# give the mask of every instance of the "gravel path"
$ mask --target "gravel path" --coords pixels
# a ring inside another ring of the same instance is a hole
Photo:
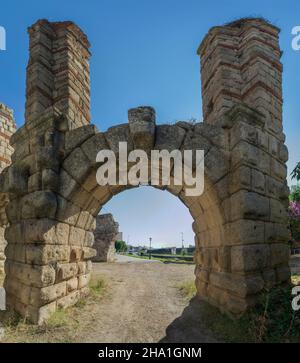
[[[178,289],[178,285],[185,282],[194,279],[194,266],[189,265],[167,264],[156,262],[150,263],[146,260],[141,260],[134,258],[130,258],[130,262],[124,263],[102,263],[94,264],[94,276],[105,276],[109,281],[109,292],[91,313],[90,319],[94,323],[79,334],[78,341],[87,342],[196,342],[208,342],[215,341],[211,333],[201,326],[201,314],[198,300],[194,299],[190,302],[181,296]]]

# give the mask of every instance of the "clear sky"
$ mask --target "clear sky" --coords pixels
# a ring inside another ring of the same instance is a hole
[[[284,128],[290,153],[289,170],[300,160],[299,142],[300,126],[298,116],[300,73],[300,51],[294,51],[291,46],[291,31],[293,27],[300,24],[300,1],[254,0],[249,1],[233,0],[229,1],[171,0],[90,0],[83,1],[57,0],[48,1],[34,0],[21,1],[11,0],[1,2],[0,13],[0,25],[5,27],[7,34],[7,51],[0,51],[0,101],[14,109],[18,127],[23,124],[25,93],[25,69],[28,57],[28,39],[26,28],[40,18],[46,18],[52,21],[72,20],[78,24],[88,36],[92,46],[91,70],[92,122],[104,131],[109,127],[127,121],[127,109],[140,105],[150,105],[156,108],[158,123],[173,122],[177,120],[194,118],[201,119],[200,74],[199,58],[196,54],[197,47],[210,27],[244,16],[264,16],[282,29],[280,41],[284,53],[282,59],[284,67]],[[180,232],[184,229],[187,241],[193,241],[193,235],[190,227],[191,219],[186,208],[172,195],[149,188],[141,188],[122,193],[106,205],[106,210],[113,212],[118,220],[125,237],[129,235],[132,242],[147,242],[150,233],[156,243],[175,244],[180,245]],[[154,232],[158,227],[161,233]]]

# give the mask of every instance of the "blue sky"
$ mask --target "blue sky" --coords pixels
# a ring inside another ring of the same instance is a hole
[[[264,16],[282,29],[280,41],[284,53],[282,60],[284,67],[284,128],[290,153],[289,170],[300,160],[299,142],[300,126],[297,114],[299,102],[300,64],[300,51],[296,52],[291,47],[291,31],[293,27],[300,24],[300,1],[246,1],[154,0],[88,0],[84,1],[54,0],[48,2],[37,0],[20,1],[10,0],[1,4],[0,25],[5,27],[7,34],[7,51],[0,51],[0,101],[14,109],[18,127],[23,124],[25,93],[25,72],[28,56],[28,39],[26,28],[40,18],[46,18],[51,21],[64,20],[74,20],[87,34],[92,45],[91,71],[92,121],[103,131],[109,127],[126,121],[128,108],[140,105],[150,105],[156,108],[158,123],[173,122],[177,120],[194,118],[201,119],[200,72],[199,59],[195,52],[202,39],[211,26],[218,25],[243,16]],[[147,241],[150,234],[159,228],[160,233],[155,234],[154,243],[180,244],[180,232],[184,229],[187,242],[192,242],[191,219],[186,208],[172,195],[149,188],[125,192],[116,197],[106,205],[106,210],[113,212],[118,220],[125,236],[129,235],[133,243]],[[160,227],[162,218],[166,222],[167,228]]]

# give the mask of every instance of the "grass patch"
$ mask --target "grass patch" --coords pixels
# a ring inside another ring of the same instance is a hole
[[[291,276],[291,280],[294,285],[300,285],[300,275],[298,274],[294,274]]]
[[[92,295],[96,297],[103,293],[104,290],[106,286],[106,282],[105,281],[103,278],[100,278],[96,279],[92,279],[89,284],[90,291]]]
[[[179,285],[178,288],[182,296],[189,299],[193,298],[196,294],[196,288],[195,283],[192,279],[192,281],[187,281]]]
[[[67,310],[65,309],[59,309],[52,314],[45,324],[45,326],[51,329],[52,328],[56,328],[64,326],[71,322],[70,321]]]
[[[181,260],[174,258],[175,259],[151,256],[151,260],[159,261],[161,262],[168,263],[185,264],[194,264],[194,262],[193,261],[189,261],[181,259]],[[149,256],[147,255],[142,256],[133,254],[123,254],[129,257],[137,258],[142,259],[149,260]]]
[[[207,304],[204,305],[204,309],[203,316],[205,324],[217,335],[223,340],[227,342],[251,342],[260,343],[291,342],[293,343],[300,342],[300,311],[294,311],[291,306],[292,299],[291,290],[292,286],[287,287],[277,287],[265,292],[262,296],[258,305],[254,308],[246,313],[239,319],[233,320],[226,315],[219,312],[219,310]]]

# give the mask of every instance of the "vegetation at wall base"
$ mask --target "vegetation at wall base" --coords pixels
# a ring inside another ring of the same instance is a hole
[[[278,342],[287,343],[300,343],[300,311],[293,311],[291,305],[292,298],[291,291],[291,286],[287,287],[276,287],[264,293],[261,298],[260,302],[257,306],[246,313],[240,318],[235,320],[224,314],[220,313],[218,309],[204,302],[203,314],[203,318],[206,325],[222,340],[229,342],[235,342],[274,343]]]
[[[92,308],[95,304],[99,304],[106,292],[107,281],[103,278],[98,276],[89,282],[90,295],[84,299],[80,299],[75,305],[64,309],[59,309],[53,313],[45,323],[39,326],[35,325],[29,323],[17,313],[10,311],[0,311],[0,324],[4,327],[5,335],[1,342],[26,342],[31,343],[40,342],[69,343],[77,341],[79,332],[83,329],[88,329],[90,322],[90,316]]]

